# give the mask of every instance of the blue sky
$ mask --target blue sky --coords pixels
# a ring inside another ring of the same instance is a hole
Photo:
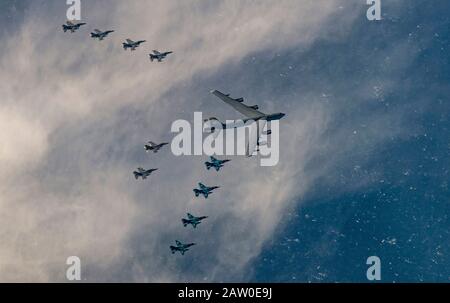
[[[383,282],[448,282],[449,277],[448,128],[448,10],[447,1],[383,1],[383,21],[368,22],[365,1],[260,1],[218,1],[213,4],[157,0],[153,5],[137,0],[125,5],[119,1],[92,1],[84,3],[83,15],[89,26],[75,35],[66,35],[59,29],[65,18],[65,5],[60,1],[2,1],[3,36],[9,35],[9,42],[1,47],[1,82],[5,95],[0,114],[5,123],[1,137],[6,146],[0,155],[4,170],[1,201],[0,268],[4,281],[64,281],[65,258],[73,254],[81,257],[85,281],[167,282],[171,281],[366,282],[366,258],[372,255],[381,257]],[[203,157],[176,158],[167,152],[148,159],[141,146],[148,140],[171,140],[170,125],[176,119],[192,119],[194,110],[225,119],[237,115],[208,93],[215,88],[243,97],[267,112],[280,111],[288,114],[281,124],[281,162],[276,168],[260,168],[254,160],[236,158],[218,176],[203,169]],[[200,180],[220,184],[224,189],[207,202],[195,200],[190,190]],[[161,169],[147,185],[134,182],[130,172],[140,165],[157,165]],[[152,47],[174,49],[175,55],[163,65],[151,65],[146,57]],[[211,217],[193,233],[178,222],[187,211]],[[199,242],[184,258],[171,255],[167,248],[176,239]],[[123,38],[147,39],[150,44],[131,55],[119,48]],[[89,38],[89,30],[95,27],[116,29],[111,38],[99,45]]]

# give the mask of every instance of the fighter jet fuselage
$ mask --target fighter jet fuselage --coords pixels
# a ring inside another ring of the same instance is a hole
[[[195,243],[184,244],[177,240],[176,242],[176,246],[170,246],[170,249],[173,255],[174,254],[177,252],[180,252],[182,256],[183,255],[184,255],[186,251],[188,251],[190,247],[196,245]]]
[[[69,32],[73,33],[79,29],[80,29],[81,26],[86,25],[86,23],[75,23],[71,21],[67,21],[67,23],[63,25],[62,26],[64,32],[71,31]]]
[[[136,181],[140,177],[144,180],[152,174],[153,172],[159,170],[157,169],[152,169],[146,170],[142,168],[138,168],[136,172],[135,170],[133,173],[135,177]]]
[[[146,40],[142,40],[138,41],[135,42],[129,39],[126,39],[126,42],[123,43],[123,46],[124,50],[131,49],[131,51],[133,51],[143,43],[147,41]]]
[[[147,153],[151,151],[155,153],[157,153],[160,149],[166,145],[170,144],[168,143],[166,143],[156,144],[150,141],[149,143],[144,146]]]
[[[210,168],[215,168],[217,172],[218,171],[224,166],[224,164],[232,160],[219,160],[211,156],[210,159],[212,161],[208,162],[209,161],[205,162],[205,164],[207,169],[210,170]]]
[[[107,37],[109,34],[114,32],[114,30],[110,30],[106,31],[103,32],[97,29],[96,29],[92,32],[91,33],[91,37],[94,38],[99,39],[100,41]]]
[[[182,221],[182,222],[185,228],[188,224],[192,225],[194,229],[195,227],[196,229],[197,225],[201,223],[201,221],[209,217],[206,216],[196,217],[188,213],[187,216],[188,217],[187,219],[183,218]]]
[[[150,60],[153,62],[155,60],[159,61],[157,62],[162,62],[167,56],[173,53],[172,51],[164,52],[162,53],[156,50],[153,50],[153,53],[149,54]]]
[[[206,200],[210,194],[216,189],[221,188],[218,186],[208,187],[201,183],[199,183],[199,188],[197,189],[198,188],[193,189],[194,193],[196,197],[199,197],[199,195],[203,195]]]

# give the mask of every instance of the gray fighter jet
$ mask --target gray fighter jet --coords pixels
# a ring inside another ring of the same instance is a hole
[[[188,252],[189,248],[190,247],[196,245],[195,243],[185,244],[181,243],[181,242],[177,240],[175,241],[176,245],[177,246],[170,246],[170,251],[171,249],[172,254],[175,254],[177,251],[181,253],[181,255],[184,255],[187,250]]]
[[[127,41],[123,43],[123,46],[124,50],[131,49],[131,51],[133,51],[143,43],[147,41],[145,40],[141,40],[136,42],[132,40],[128,39],[125,40]]]
[[[69,32],[73,33],[79,29],[80,29],[81,26],[86,25],[86,23],[70,21],[70,20],[65,23],[67,24],[62,25],[63,30],[64,32],[71,31]]]
[[[140,167],[137,169],[138,170],[133,172],[134,175],[136,180],[140,177],[144,180],[153,173],[153,172],[159,170],[157,169],[151,169],[147,170]]]
[[[278,120],[282,119],[285,115],[284,113],[280,113],[266,114],[262,112],[258,111],[259,107],[258,105],[249,106],[244,104],[243,105],[244,99],[242,98],[235,99],[231,98],[229,94],[224,94],[217,90],[210,92],[232,107],[237,111],[247,117],[241,120],[245,123],[249,121],[253,121],[258,122],[253,124],[253,126],[250,131],[250,137],[246,145],[246,155],[250,157],[258,146],[264,144],[259,141],[260,136],[263,134],[263,130],[266,125],[268,121]],[[212,122],[216,122],[221,124],[223,128],[236,128],[235,123],[227,124],[221,122],[216,118],[205,119],[205,122],[211,121]],[[268,130],[264,133],[267,135],[271,135],[271,130]],[[214,127],[212,127],[210,131],[214,131]]]
[[[211,170],[209,169],[213,167],[217,170],[215,171],[218,171],[225,165],[223,164],[232,160],[219,160],[215,158],[212,156],[210,156],[210,158],[211,162],[205,162],[205,163],[207,170]]]
[[[146,152],[154,151],[152,152],[156,153],[164,146],[169,144],[170,143],[165,143],[157,144],[151,141],[149,141],[147,145],[146,143],[145,147],[144,145]]]
[[[209,195],[210,194],[214,191],[213,190],[220,188],[219,186],[208,187],[201,183],[199,183],[199,189],[196,188],[192,190],[194,191],[196,197],[199,197],[200,194],[204,196],[207,199]]]
[[[159,61],[157,62],[162,62],[167,56],[173,53],[172,51],[164,52],[162,53],[157,50],[153,50],[153,54],[149,54],[150,60],[153,62],[155,60]]]
[[[196,228],[197,225],[201,223],[201,221],[209,217],[206,216],[198,217],[193,216],[192,214],[188,213],[187,216],[188,217],[187,219],[183,218],[182,221],[182,222],[185,228],[188,224],[190,224],[194,227],[192,228]]]
[[[114,32],[114,30],[110,30],[104,31],[104,32],[98,29],[94,29],[94,31],[90,33],[92,38],[96,38],[100,40],[100,41],[107,37],[109,34]]]

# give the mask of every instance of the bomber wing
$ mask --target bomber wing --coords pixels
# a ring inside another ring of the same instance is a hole
[[[231,106],[237,111],[244,115],[248,118],[252,119],[253,118],[259,118],[267,115],[263,113],[235,100],[235,99],[229,97],[229,95],[226,95],[221,92],[217,90],[213,90],[215,91],[210,92],[219,98],[223,101]]]

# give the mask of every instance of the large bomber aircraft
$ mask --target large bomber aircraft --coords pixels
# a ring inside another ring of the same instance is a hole
[[[210,92],[232,107],[237,111],[247,117],[241,120],[245,123],[249,121],[253,121],[257,122],[252,125],[250,133],[250,137],[246,145],[246,154],[248,157],[252,156],[256,148],[260,145],[259,138],[263,134],[263,130],[266,125],[268,121],[278,120],[282,119],[285,115],[284,113],[278,113],[266,114],[257,110],[259,109],[258,105],[249,106],[244,104],[244,98],[239,98],[235,99],[231,98],[229,94],[225,94],[217,90]],[[215,118],[211,118],[204,121],[215,121],[221,124],[223,128],[234,128],[239,127],[244,125],[236,126],[236,123],[230,124],[226,124],[222,123]],[[269,129],[266,133],[268,135],[272,134]],[[214,131],[214,127],[210,130]]]

